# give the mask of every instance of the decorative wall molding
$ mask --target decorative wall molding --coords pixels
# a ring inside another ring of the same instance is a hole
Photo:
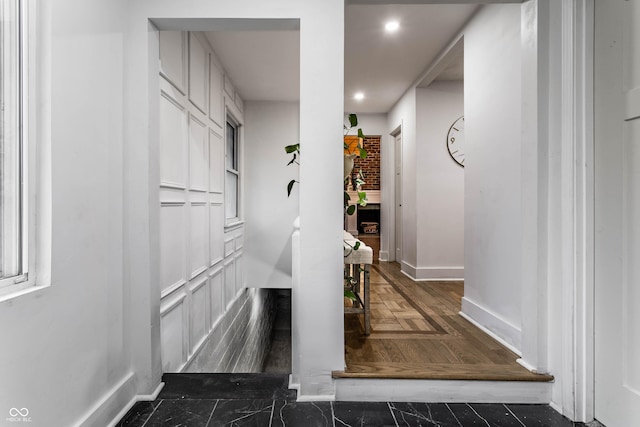
[[[180,31],[163,31],[159,32],[160,58],[160,75],[165,79],[184,95],[186,95],[187,69],[186,67],[187,61],[187,33]]]
[[[161,342],[163,358],[163,370],[175,373],[187,364],[220,322],[234,322],[237,314],[233,308],[243,286],[242,222],[225,229],[224,206],[224,128],[225,82],[230,82],[204,35],[197,32],[161,33],[159,93],[161,106],[159,155],[160,159],[160,283],[173,283],[161,292]],[[242,123],[242,101],[231,85],[231,98],[236,119]],[[181,211],[167,209],[178,206]]]
[[[183,293],[178,295],[174,298],[166,300],[167,301],[162,301],[160,308],[160,313],[161,317],[163,317],[175,309],[179,306],[182,305],[186,297],[186,293]]]
[[[268,317],[275,312],[269,309],[261,311],[262,316],[252,316],[255,306],[270,306],[275,304],[275,298],[270,298],[268,290],[256,289],[250,289],[238,294],[228,309],[227,314],[218,321],[204,340],[200,343],[183,370],[185,372],[260,372],[268,345],[266,342],[270,334],[273,319]]]
[[[180,280],[161,291],[161,300],[163,300],[178,290],[182,288],[187,283],[186,280],[182,279]]]
[[[216,63],[213,57],[213,54],[210,55],[209,96],[209,118],[216,126],[222,129],[224,124],[223,115],[223,103],[222,99],[223,93],[224,78],[223,73]]]
[[[188,65],[189,85],[189,100],[200,112],[206,116],[208,115],[208,105],[209,55],[204,43],[196,33],[189,32],[189,58]]]
[[[193,280],[199,276],[203,273],[207,271],[207,267],[206,265],[198,268],[191,273],[190,280]],[[193,288],[189,288],[192,289],[193,291]]]
[[[230,238],[226,238],[224,241],[224,254],[225,258],[228,257],[233,254],[234,250],[234,245],[235,245],[233,236]]]
[[[186,186],[183,185],[183,184],[167,182],[165,181],[161,181],[160,183],[160,187],[161,189],[180,190],[186,190]]]

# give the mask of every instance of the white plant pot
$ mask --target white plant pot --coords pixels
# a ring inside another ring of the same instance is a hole
[[[345,154],[344,157],[344,179],[345,179],[350,176],[354,166],[354,160],[356,156],[355,154]]]

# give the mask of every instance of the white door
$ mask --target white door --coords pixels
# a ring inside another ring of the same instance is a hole
[[[402,259],[401,247],[402,249],[402,137],[400,132],[395,137],[394,145],[395,149],[394,157],[395,161],[395,260],[400,263]]]
[[[595,252],[595,417],[608,427],[623,427],[640,425],[640,19],[640,0],[595,2],[596,45],[595,54],[595,152],[596,194],[595,225],[596,229]]]

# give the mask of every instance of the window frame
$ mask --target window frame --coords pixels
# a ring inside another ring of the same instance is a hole
[[[0,279],[0,302],[49,287],[51,279],[51,173],[50,132],[50,85],[48,76],[50,71],[50,41],[45,36],[50,30],[50,10],[40,10],[37,0],[14,0],[19,7],[18,43],[19,89],[18,102],[19,106],[20,172],[22,183],[20,187],[21,199],[21,274]]]
[[[227,110],[226,114],[224,135],[225,133],[225,156],[224,160],[225,166],[225,194],[224,198],[225,208],[225,227],[230,227],[242,222],[242,164],[241,160],[242,148],[242,124],[231,112]],[[228,180],[228,174],[232,174],[236,176],[236,195],[235,199],[236,207],[236,215],[232,217],[228,217],[226,207],[229,203]],[[234,130],[234,161],[236,169],[229,168],[228,163],[228,131],[230,125]]]
[[[15,16],[16,22],[15,31],[12,35],[16,39],[12,43],[16,50],[16,63],[10,65],[16,67],[15,81],[9,84],[17,83],[17,104],[10,107],[16,107],[17,118],[16,122],[17,154],[16,164],[17,172],[16,176],[19,181],[17,188],[17,204],[19,227],[18,247],[16,248],[18,269],[17,274],[0,278],[0,294],[5,292],[9,287],[12,291],[16,286],[27,281],[29,272],[29,259],[28,246],[29,238],[28,215],[28,187],[29,183],[28,176],[29,167],[28,162],[28,141],[25,127],[26,123],[25,99],[26,91],[25,82],[27,77],[25,72],[26,68],[25,36],[26,18],[25,2],[18,0],[13,0],[15,8]]]

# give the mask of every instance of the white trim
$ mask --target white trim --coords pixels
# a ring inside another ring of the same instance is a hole
[[[540,374],[549,374],[549,372],[544,372],[539,370],[539,369],[532,365],[522,358],[517,359],[516,362],[526,369],[533,373]]]
[[[327,401],[331,402],[336,401],[336,396],[335,394],[317,395],[301,395],[299,394],[296,401],[299,402],[314,402]]]
[[[562,316],[562,413],[574,421],[592,421],[594,416],[594,262],[594,226],[593,209],[594,205],[593,110],[593,72],[594,7],[593,0],[564,0],[562,4],[562,124],[561,191],[563,203],[561,213],[562,224],[572,224],[572,227],[564,227],[562,235],[563,305],[567,309]]]
[[[299,393],[300,387],[300,385],[299,380],[295,379],[293,373],[289,374],[289,381],[288,388],[291,389],[297,390]]]
[[[521,329],[511,323],[497,314],[485,308],[465,297],[462,297],[462,309],[459,313],[462,317],[469,321],[513,352],[521,357],[521,340],[522,334]]]
[[[522,214],[521,231],[522,236],[520,285],[521,289],[522,335],[521,347],[522,355],[521,363],[530,370],[548,371],[548,319],[546,306],[548,297],[548,244],[549,216],[548,210],[549,186],[548,156],[549,144],[549,113],[551,101],[549,95],[550,80],[549,76],[550,58],[549,40],[551,36],[549,3],[545,1],[531,0],[521,6],[521,28],[522,110],[521,115],[522,121],[521,162],[521,210]]]
[[[382,262],[388,262],[389,260],[389,251],[379,251],[379,258],[378,260]]]
[[[20,238],[22,255],[21,275],[0,279],[0,301],[7,301],[51,286],[51,184],[50,111],[51,95],[50,91],[51,21],[51,5],[32,0],[23,0],[17,3],[19,10],[18,70],[19,86],[18,104],[20,109],[19,128],[22,164],[20,173],[22,197],[21,222],[22,234]]]
[[[115,427],[120,421],[137,402],[146,401],[155,401],[165,384],[164,382],[160,382],[160,383],[152,393],[147,395],[138,395],[134,396],[124,408],[114,417],[112,421],[107,424],[107,427]]]
[[[87,427],[101,425],[107,425],[111,419],[113,412],[122,406],[124,402],[122,402],[123,396],[133,395],[135,392],[135,382],[134,380],[136,376],[134,372],[129,372],[115,385],[104,394],[89,410],[86,414],[76,425],[76,427]]]
[[[8,305],[14,299],[34,293],[48,289],[52,286],[50,285],[35,285],[31,284],[27,287],[17,289],[13,289],[13,291],[9,293],[0,296],[0,303],[9,302]]]
[[[548,404],[551,399],[552,383],[546,382],[511,381],[495,381],[423,380],[391,379],[363,379],[341,378],[335,380],[336,391],[335,398],[339,401],[371,401],[404,402],[441,402],[451,403],[455,402],[492,403],[513,403]]]
[[[416,267],[405,261],[401,261],[402,266],[401,271],[404,275],[417,282],[424,281],[464,281],[464,267]]]

